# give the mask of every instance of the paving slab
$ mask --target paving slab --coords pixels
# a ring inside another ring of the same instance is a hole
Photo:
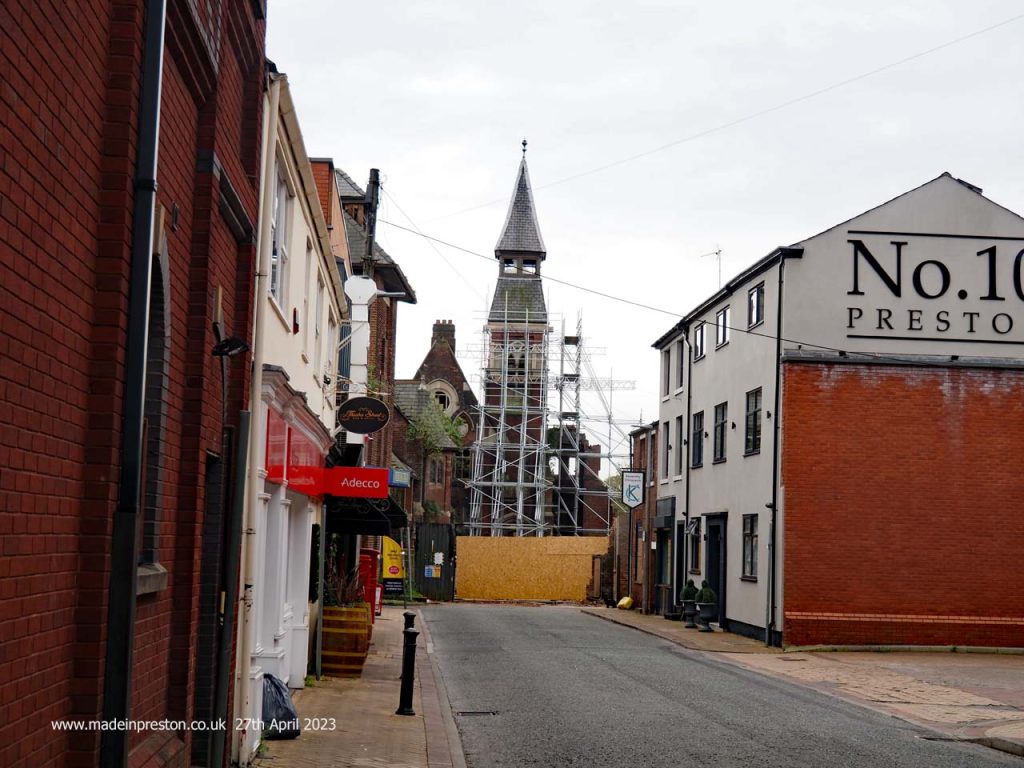
[[[424,623],[418,617],[417,662],[413,702],[414,716],[395,715],[399,703],[404,621],[402,608],[386,606],[375,622],[368,657],[361,677],[357,679],[325,678],[311,686],[293,693],[293,702],[300,717],[321,727],[305,729],[295,740],[264,741],[261,757],[254,763],[259,768],[318,768],[325,766],[352,768],[461,768],[465,765],[446,694],[427,649],[428,639],[424,633]]]

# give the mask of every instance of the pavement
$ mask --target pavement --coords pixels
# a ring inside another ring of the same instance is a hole
[[[1024,757],[1024,654],[1004,653],[963,653],[896,650],[878,651],[784,651],[764,646],[764,642],[721,631],[705,634],[659,616],[608,608],[582,608],[583,613],[629,627],[765,675],[795,683],[935,731],[936,738],[972,742]]]
[[[661,617],[632,611],[586,607],[582,613],[630,627],[756,672],[801,685],[930,729],[940,739],[970,741],[1024,757],[1024,655],[971,653],[808,651],[788,652],[764,646],[763,642],[722,631],[702,633]],[[256,768],[318,768],[322,766],[376,768],[465,768],[466,762],[444,684],[433,655],[427,626],[417,612],[417,660],[412,717],[394,714],[399,705],[404,609],[386,605],[375,623],[367,661],[360,679],[325,679],[292,694],[300,719],[309,721],[298,739],[264,742]]]
[[[465,768],[465,760],[443,682],[432,657],[428,632],[417,611],[417,657],[412,716],[394,714],[399,705],[403,639],[403,607],[384,606],[382,615],[376,618],[368,658],[359,679],[322,679],[310,687],[293,692],[292,698],[301,721],[307,725],[299,737],[293,740],[264,741],[260,756],[254,764],[259,768],[318,768],[322,766],[364,768]]]

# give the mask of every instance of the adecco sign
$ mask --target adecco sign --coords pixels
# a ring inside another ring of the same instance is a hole
[[[388,488],[389,472],[387,468],[334,467],[325,471],[324,476],[323,493],[341,497],[374,498],[388,498]]]

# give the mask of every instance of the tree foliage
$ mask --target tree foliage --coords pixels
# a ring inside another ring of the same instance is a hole
[[[435,400],[431,399],[423,409],[411,420],[407,435],[408,439],[419,444],[426,457],[440,452],[447,444],[448,439],[457,447],[461,447],[463,438],[460,432],[458,422],[447,414]]]

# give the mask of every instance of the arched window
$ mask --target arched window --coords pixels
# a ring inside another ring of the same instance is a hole
[[[159,246],[154,249],[151,273],[151,291],[148,324],[147,353],[143,430],[143,458],[141,492],[142,522],[137,528],[139,565],[151,565],[159,562],[159,538],[160,512],[164,490],[163,466],[166,449],[164,442],[164,430],[167,412],[167,373],[169,354],[170,305],[168,298],[168,243],[163,227],[163,217],[160,217],[155,239]]]

